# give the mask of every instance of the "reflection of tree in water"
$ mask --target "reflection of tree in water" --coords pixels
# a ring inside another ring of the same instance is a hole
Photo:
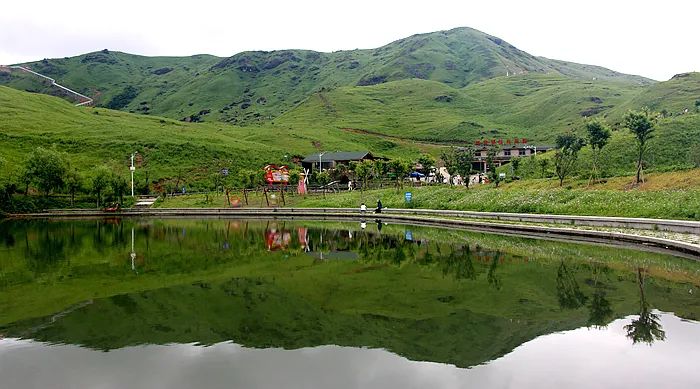
[[[580,289],[578,284],[573,274],[561,260],[559,268],[558,268],[556,281],[557,287],[557,294],[560,306],[561,307],[567,309],[576,309],[582,306],[586,303],[587,298]]]
[[[637,279],[639,288],[640,302],[640,310],[639,317],[624,327],[627,332],[627,337],[631,339],[635,344],[641,342],[651,345],[655,341],[661,341],[665,340],[665,332],[662,328],[660,321],[660,316],[651,312],[650,308],[644,293],[644,277],[642,268],[638,268],[637,273]]]
[[[45,272],[53,268],[66,259],[66,238],[55,233],[46,227],[43,231],[40,231],[36,238],[36,244],[30,244],[27,235],[25,239],[26,256],[28,264],[28,268],[35,272],[40,273]]]
[[[502,255],[500,251],[497,251],[495,255],[494,255],[487,274],[487,280],[489,284],[497,290],[501,290],[501,278],[497,275],[496,270]]]
[[[587,325],[601,328],[606,327],[609,320],[612,316],[613,312],[609,301],[607,300],[605,291],[599,289],[594,291],[589,307],[589,317]]]
[[[606,266],[597,264],[593,264],[592,268],[593,274],[592,282],[595,289],[589,305],[589,318],[587,324],[590,327],[595,327],[602,328],[606,327],[613,314],[613,310],[609,301],[606,297],[606,293],[598,279],[601,273],[607,273],[610,269]]]
[[[466,245],[461,248],[461,254],[457,256],[457,251],[452,245],[450,254],[442,260],[442,271],[443,275],[452,274],[455,279],[459,280],[464,279],[468,279],[472,280],[476,279],[476,272],[473,263],[473,256],[468,245]]]

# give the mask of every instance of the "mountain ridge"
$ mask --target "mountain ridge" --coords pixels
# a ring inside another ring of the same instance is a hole
[[[649,85],[655,82],[639,76],[627,75],[594,65],[584,65],[534,56],[497,37],[466,27],[412,35],[373,49],[342,50],[331,52],[304,50],[245,51],[229,57],[221,57],[205,54],[182,57],[163,56],[153,57],[104,50],[61,59],[46,59],[26,64],[36,71],[50,76],[95,99],[97,105],[139,113],[160,115],[187,121],[220,121],[236,124],[246,124],[269,121],[290,110],[317,91],[352,86],[368,86],[393,81],[414,78],[436,81],[459,88],[496,77],[529,73],[555,73],[578,80],[612,80],[638,85]],[[48,92],[47,87],[16,73],[3,76],[0,71],[0,84],[35,92]]]

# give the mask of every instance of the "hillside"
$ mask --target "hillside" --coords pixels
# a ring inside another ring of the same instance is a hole
[[[554,133],[561,132],[580,123],[584,117],[604,113],[626,102],[640,92],[642,88],[619,83],[600,81],[578,81],[558,75],[526,74],[515,76],[494,78],[458,89],[437,82],[414,79],[386,83],[369,87],[346,87],[316,93],[301,105],[277,119],[279,123],[299,124],[322,117],[324,124],[339,128],[350,128],[399,137],[441,142],[462,142],[476,139],[520,136],[540,141],[551,141]]]
[[[208,178],[209,174],[222,167],[256,169],[268,163],[289,163],[290,156],[314,152],[316,145],[333,150],[372,150],[377,154],[392,157],[403,155],[418,155],[419,149],[434,147],[399,140],[389,141],[380,137],[349,135],[339,130],[304,127],[294,128],[275,126],[238,127],[219,123],[186,123],[161,117],[138,115],[101,108],[77,107],[56,97],[24,92],[0,86],[0,147],[2,159],[6,161],[0,168],[3,176],[17,172],[29,152],[39,146],[56,148],[67,153],[74,166],[83,171],[104,163],[118,171],[126,171],[130,154],[136,150],[140,153],[137,179],[147,173],[152,181],[175,177],[181,172],[190,182]]]
[[[70,58],[42,60],[25,65],[95,99],[98,105],[137,113],[152,114],[193,121],[223,121],[235,124],[268,121],[291,109],[316,92],[341,87],[374,85],[396,80],[421,79],[435,81],[457,88],[500,76],[531,73],[556,74],[577,80],[618,81],[627,85],[649,85],[652,81],[641,77],[622,74],[604,68],[536,57],[520,50],[499,38],[468,28],[458,28],[453,30],[414,35],[375,49],[323,53],[304,50],[285,50],[269,52],[243,52],[228,58],[200,55],[188,57],[146,57],[105,50]],[[17,71],[9,73],[0,71],[0,84],[28,91],[51,92],[47,86]]]

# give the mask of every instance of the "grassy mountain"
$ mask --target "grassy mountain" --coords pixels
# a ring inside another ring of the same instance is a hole
[[[77,107],[56,97],[34,94],[0,86],[0,154],[6,163],[0,165],[0,175],[6,176],[16,171],[26,158],[27,154],[39,146],[48,147],[54,146],[67,153],[74,166],[83,172],[98,164],[107,164],[117,171],[126,171],[129,155],[139,150],[142,170],[137,171],[137,178],[148,170],[150,179],[156,181],[177,176],[182,173],[190,182],[201,180],[221,167],[258,169],[268,163],[288,163],[291,156],[313,152],[319,146],[327,150],[372,150],[378,154],[393,157],[404,155],[417,155],[420,149],[430,149],[435,147],[401,140],[387,140],[381,137],[346,133],[331,128],[305,127],[294,128],[275,125],[249,127],[240,127],[216,123],[186,123],[166,118],[133,114],[101,108]]]
[[[30,68],[96,99],[98,105],[141,113],[149,113],[194,121],[223,121],[235,124],[268,121],[291,109],[315,92],[341,87],[374,85],[396,80],[419,79],[435,81],[458,88],[499,76],[532,73],[552,73],[579,80],[614,80],[633,85],[649,85],[652,80],[622,74],[603,68],[535,57],[518,49],[499,38],[468,28],[415,35],[396,41],[376,49],[323,53],[301,50],[287,50],[268,52],[243,52],[228,58],[199,55],[188,57],[145,57],[105,50],[70,58],[44,60],[27,64]],[[0,83],[24,90],[47,92],[50,88],[20,72],[0,73]]]
[[[463,142],[475,139],[511,136],[519,136],[542,141],[552,141],[553,134],[579,124],[584,117],[606,112],[630,99],[641,91],[640,87],[605,81],[580,81],[557,75],[526,74],[510,77],[498,77],[457,89],[441,83],[416,79],[397,81],[369,87],[346,87],[316,93],[301,105],[276,120],[281,123],[299,124],[321,117],[324,124],[340,128],[359,129],[391,136],[442,142]]]
[[[650,167],[661,170],[688,166],[698,142],[700,120],[695,103],[700,99],[700,74],[683,74],[661,83],[600,68],[532,56],[495,37],[467,28],[411,36],[376,49],[322,53],[300,50],[241,53],[228,58],[200,55],[188,57],[146,57],[104,50],[70,58],[44,60],[28,64],[32,69],[55,78],[58,82],[96,98],[96,105],[146,115],[135,115],[99,108],[75,108],[60,100],[0,87],[0,142],[3,152],[5,174],[23,161],[27,152],[40,145],[55,145],[69,153],[77,166],[89,167],[101,162],[120,168],[130,153],[138,149],[156,180],[184,174],[197,181],[220,165],[232,167],[255,167],[272,162],[289,162],[289,156],[306,154],[318,150],[368,150],[384,156],[414,158],[421,152],[440,153],[440,145],[469,143],[480,138],[525,137],[539,144],[552,144],[557,134],[581,126],[587,116],[605,116],[617,129],[603,156],[608,174],[629,174],[634,168],[633,138],[619,126],[625,111],[646,106],[665,112],[648,158]],[[28,73],[0,68],[0,83],[35,92],[56,93],[51,87]]]

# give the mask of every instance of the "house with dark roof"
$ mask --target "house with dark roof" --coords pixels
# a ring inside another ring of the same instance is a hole
[[[352,162],[360,162],[366,160],[374,160],[376,159],[369,151],[360,151],[356,152],[322,152],[309,155],[301,161],[303,168],[311,170],[319,170],[319,166],[321,170],[334,169],[338,164],[348,165]]]

